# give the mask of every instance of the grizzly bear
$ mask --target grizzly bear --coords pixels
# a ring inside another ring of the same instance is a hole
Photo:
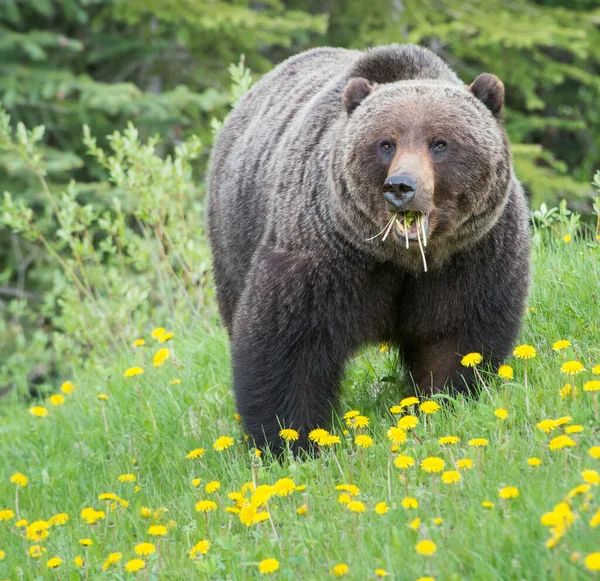
[[[308,431],[329,426],[346,360],[364,344],[385,342],[398,348],[408,378],[418,393],[429,395],[447,388],[466,391],[475,384],[472,371],[461,365],[461,357],[470,352],[482,353],[486,364],[496,366],[505,358],[518,334],[528,289],[529,273],[528,210],[522,188],[514,174],[507,137],[502,126],[504,86],[495,75],[483,74],[467,87],[433,51],[413,45],[395,45],[363,51],[329,48],[312,49],[283,62],[256,84],[230,114],[214,145],[209,173],[207,214],[219,310],[230,337],[234,388],[239,413],[256,445],[281,450],[280,429],[293,428],[301,434],[295,449],[309,448]]]

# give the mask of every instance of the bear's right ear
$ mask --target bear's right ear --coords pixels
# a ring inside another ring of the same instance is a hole
[[[344,90],[342,100],[344,106],[349,116],[358,106],[372,91],[374,87],[367,79],[360,77],[350,79]]]
[[[500,79],[492,74],[484,73],[479,75],[469,87],[474,96],[482,102],[491,112],[498,121],[502,121],[504,98],[504,86]]]

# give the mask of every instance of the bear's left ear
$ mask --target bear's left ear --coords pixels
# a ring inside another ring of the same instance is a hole
[[[504,86],[500,79],[493,74],[483,73],[477,77],[469,87],[474,96],[482,102],[492,113],[498,121],[502,120],[504,99]]]
[[[344,106],[349,116],[358,106],[372,91],[374,87],[368,80],[362,77],[357,77],[349,80],[344,90],[342,100]]]

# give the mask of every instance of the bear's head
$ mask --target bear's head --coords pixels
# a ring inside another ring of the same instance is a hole
[[[341,175],[338,206],[345,209],[346,219],[355,236],[361,237],[361,247],[367,248],[380,259],[393,261],[415,270],[423,270],[420,246],[426,245],[427,259],[431,266],[443,263],[451,254],[477,240],[494,225],[508,200],[512,176],[511,158],[507,139],[501,123],[503,110],[504,90],[502,82],[492,74],[482,74],[469,86],[447,79],[418,79],[379,84],[362,77],[351,78],[345,86],[341,105],[346,116],[339,146],[335,171]]]

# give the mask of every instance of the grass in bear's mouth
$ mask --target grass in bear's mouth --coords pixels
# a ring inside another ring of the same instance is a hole
[[[377,234],[366,241],[372,240],[382,235],[382,241],[386,240],[393,229],[394,225],[400,234],[404,234],[407,250],[409,247],[409,234],[415,234],[418,242],[423,262],[424,272],[427,272],[427,264],[424,249],[427,245],[427,236],[426,234],[427,226],[426,222],[428,219],[425,215],[419,212],[407,211],[409,212],[402,212],[394,213],[381,231]]]

